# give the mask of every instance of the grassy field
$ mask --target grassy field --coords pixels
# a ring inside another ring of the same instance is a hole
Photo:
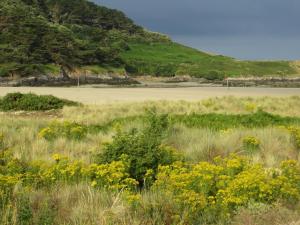
[[[0,122],[0,224],[161,224],[247,224],[251,225],[298,224],[300,219],[300,97],[286,97],[241,98],[233,97],[211,98],[200,101],[154,101],[91,105],[66,106],[62,109],[43,111],[1,112]]]

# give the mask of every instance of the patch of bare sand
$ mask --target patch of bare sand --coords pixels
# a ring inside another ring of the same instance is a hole
[[[151,100],[175,100],[196,101],[213,97],[231,96],[242,97],[261,97],[265,96],[276,97],[300,96],[300,89],[294,88],[232,88],[228,89],[225,87],[202,87],[180,88],[88,88],[84,87],[60,88],[36,87],[0,87],[0,96],[3,96],[8,93],[15,92],[19,92],[26,93],[30,92],[44,95],[48,94],[63,98],[80,102],[86,104],[100,104],[118,102],[135,102]]]

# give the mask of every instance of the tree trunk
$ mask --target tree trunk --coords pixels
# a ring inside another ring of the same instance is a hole
[[[70,78],[66,71],[63,67],[62,65],[61,68],[61,76],[64,80],[65,79],[69,80]]]

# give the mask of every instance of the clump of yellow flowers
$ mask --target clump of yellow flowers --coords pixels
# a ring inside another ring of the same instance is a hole
[[[284,161],[279,169],[267,169],[259,164],[253,164],[246,158],[233,155],[228,158],[222,159],[217,157],[213,163],[203,162],[193,165],[185,165],[179,162],[169,166],[160,166],[156,181],[152,188],[164,193],[177,204],[181,206],[177,210],[188,209],[189,221],[193,221],[197,216],[206,212],[214,212],[220,215],[229,216],[240,206],[246,206],[251,202],[271,204],[279,200],[292,202],[300,199],[300,169],[295,161]]]
[[[135,189],[138,184],[137,181],[129,177],[128,168],[127,162],[119,161],[114,161],[108,164],[86,164],[80,161],[71,161],[66,157],[64,157],[58,154],[55,154],[51,157],[55,160],[55,164],[48,166],[40,166],[40,182],[46,185],[52,184],[56,182],[66,182],[70,183],[79,182],[83,180],[90,181],[90,186],[97,188],[103,188],[111,190],[131,190]]]
[[[257,105],[256,104],[251,102],[248,102],[244,104],[244,107],[246,111],[253,112],[257,109]]]
[[[87,129],[85,126],[75,123],[67,121],[62,122],[54,121],[47,126],[48,127],[43,128],[40,130],[38,135],[40,138],[44,138],[47,140],[52,140],[59,137],[65,137],[69,139],[73,139],[78,140],[85,138],[87,134]]]
[[[253,136],[247,136],[242,139],[243,145],[244,147],[247,151],[252,152],[259,149],[261,143],[259,139]]]

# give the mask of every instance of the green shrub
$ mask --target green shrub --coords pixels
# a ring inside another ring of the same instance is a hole
[[[159,165],[164,165],[172,163],[179,157],[172,148],[162,145],[163,138],[168,128],[168,119],[167,115],[157,115],[154,111],[149,111],[146,118],[148,125],[141,131],[134,129],[128,132],[125,132],[118,130],[111,143],[106,144],[103,154],[98,155],[97,160],[102,163],[108,163],[120,160],[125,156],[129,162],[129,172],[132,178],[137,179],[141,185],[144,181],[144,175],[148,172],[152,170],[154,174],[155,174]]]
[[[161,64],[156,67],[155,74],[157,76],[164,76],[166,77],[175,76],[176,72],[176,67],[174,65],[170,64]]]
[[[202,77],[208,80],[222,80],[226,77],[225,76],[224,72],[215,70],[211,70],[213,71],[209,71],[206,75],[205,73]]]
[[[127,63],[125,66],[126,73],[127,72],[130,74],[137,74],[138,72],[138,67],[137,69],[136,65]]]
[[[10,93],[0,99],[0,110],[3,111],[42,111],[54,109],[60,109],[64,107],[65,106],[74,106],[78,105],[78,103],[71,101],[63,99],[60,99],[56,97],[49,95],[41,95],[41,96],[34,94],[30,93],[28,94],[24,94],[16,92],[17,93]]]

